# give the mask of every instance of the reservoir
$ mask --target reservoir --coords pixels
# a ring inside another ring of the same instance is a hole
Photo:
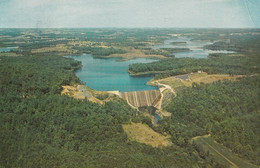
[[[95,58],[90,54],[84,54],[80,56],[66,56],[82,62],[83,67],[76,71],[76,75],[88,86],[93,89],[100,91],[113,91],[117,90],[121,92],[139,91],[150,90],[154,90],[159,88],[147,85],[147,82],[151,80],[153,76],[134,77],[130,76],[127,71],[130,64],[139,63],[148,63],[158,61],[154,59],[140,58],[125,61],[121,61],[117,58],[106,58],[108,59],[100,58]],[[173,53],[176,58],[188,57],[195,58],[207,58],[210,53],[235,53],[228,51],[216,51],[204,49],[202,47],[209,44],[213,44],[211,42],[197,41],[193,41],[189,38],[185,37],[178,37],[178,38],[167,40],[162,44],[152,46],[153,49],[166,48],[189,48],[191,51],[183,52]]]
[[[204,49],[202,48],[206,45],[214,44],[212,42],[202,41],[192,41],[192,39],[191,38],[183,37],[179,37],[177,38],[166,40],[161,44],[152,46],[153,49],[168,48],[189,48],[190,50],[191,51],[183,52],[173,53],[173,56],[174,54],[176,58],[190,57],[193,58],[207,58],[209,54],[214,53],[236,53],[232,51],[220,50],[212,50]],[[173,43],[177,43],[179,42],[186,42],[181,45],[176,44],[175,46]]]
[[[0,48],[0,54],[2,52],[6,52],[15,51],[19,48],[17,47],[8,47],[4,48]]]
[[[153,59],[140,58],[124,61],[120,61],[116,58],[111,58],[105,59],[99,58],[95,58],[90,54],[84,54],[81,56],[66,56],[82,62],[83,67],[76,71],[76,75],[88,86],[93,89],[101,91],[111,91],[118,90],[121,92],[137,91],[150,90],[154,90],[159,88],[147,85],[147,82],[151,80],[154,76],[134,77],[130,76],[127,71],[130,64],[137,63],[148,63],[156,61],[158,60]]]

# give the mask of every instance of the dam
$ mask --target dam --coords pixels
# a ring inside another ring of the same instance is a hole
[[[119,96],[125,100],[126,100],[128,104],[136,108],[142,107],[146,107],[151,106],[156,107],[157,105],[161,100],[161,94],[160,90],[145,90],[147,91],[142,91],[124,92],[119,92]]]
[[[99,58],[95,58],[90,54],[84,54],[80,56],[66,56],[75,59],[82,62],[83,67],[76,71],[76,75],[88,86],[93,89],[100,91],[105,91],[109,93],[117,95],[127,101],[130,106],[136,109],[140,107],[145,107],[152,106],[160,110],[162,95],[158,86],[147,85],[147,82],[151,80],[154,76],[150,76],[134,77],[130,76],[127,70],[130,64],[137,63],[148,63],[158,61],[154,59],[140,58],[124,61],[117,61],[120,59],[113,58],[103,59]]]

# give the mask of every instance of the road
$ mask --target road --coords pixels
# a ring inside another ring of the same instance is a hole
[[[165,89],[159,91],[161,91],[161,93],[166,89],[168,89],[176,96],[177,95],[175,91],[168,85],[159,83],[158,81],[154,81],[156,82],[151,82],[154,84],[158,86],[161,86],[165,88]]]
[[[161,109],[163,98],[164,96],[163,91],[167,89],[169,89],[173,94],[175,97],[177,95],[175,91],[168,85],[159,83],[158,81],[153,81],[155,82],[150,82],[154,85],[156,85],[162,88],[160,88],[161,95],[161,99],[156,106],[158,109]]]

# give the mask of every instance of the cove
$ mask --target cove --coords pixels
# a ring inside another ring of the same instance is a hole
[[[76,75],[89,87],[96,90],[101,91],[111,91],[118,90],[121,92],[137,91],[148,90],[155,90],[159,88],[147,85],[147,82],[151,80],[154,76],[134,77],[130,76],[127,71],[130,64],[137,63],[148,63],[153,62],[158,60],[153,59],[139,58],[131,60],[124,61],[120,61],[116,58],[109,58],[105,59],[101,58],[95,58],[90,54],[84,54],[80,56],[65,56],[82,62],[82,68],[76,71]]]

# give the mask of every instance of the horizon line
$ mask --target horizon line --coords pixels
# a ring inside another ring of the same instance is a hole
[[[0,27],[0,29],[260,29],[260,27]]]

